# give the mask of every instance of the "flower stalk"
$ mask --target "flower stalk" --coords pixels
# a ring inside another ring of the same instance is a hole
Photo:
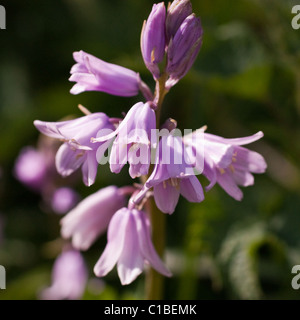
[[[151,224],[152,228],[152,241],[155,248],[159,256],[163,257],[165,249],[166,218],[165,214],[162,214],[157,207],[153,196],[147,201],[147,210],[150,217]],[[145,295],[147,300],[160,300],[163,298],[164,282],[164,276],[156,271],[156,270],[150,267],[146,274],[145,287]],[[155,96],[154,101],[156,105],[156,127],[159,128],[160,126],[160,118],[161,110],[163,102],[165,96],[168,92],[165,87],[166,80],[168,75],[164,73],[157,81],[156,84]],[[153,170],[153,165],[151,165],[148,176],[142,176],[142,182],[144,185]]]

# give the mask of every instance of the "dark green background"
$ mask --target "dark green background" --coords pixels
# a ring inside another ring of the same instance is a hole
[[[167,264],[175,275],[166,281],[165,299],[299,299],[300,293],[291,288],[291,266],[300,263],[300,128],[299,124],[300,106],[300,31],[291,28],[291,9],[298,1],[278,0],[192,0],[194,11],[202,20],[204,32],[202,49],[190,73],[174,87],[166,97],[162,116],[176,118],[179,128],[196,129],[204,125],[208,125],[208,132],[230,138],[250,135],[260,130],[264,132],[264,138],[248,147],[261,153],[267,161],[268,169],[265,175],[256,175],[256,185],[245,189],[243,202],[232,200],[218,185],[206,195],[206,200],[200,204],[191,204],[181,198],[175,213],[167,218]],[[5,239],[0,245],[0,263],[7,269],[7,290],[0,290],[0,299],[36,299],[38,290],[49,285],[52,264],[61,247],[59,236],[59,216],[41,211],[40,198],[15,180],[12,174],[15,159],[23,145],[35,145],[39,134],[32,124],[35,119],[56,121],[67,115],[81,115],[76,106],[80,103],[94,112],[101,111],[112,117],[118,117],[142,97],[120,98],[97,92],[89,92],[74,96],[69,93],[72,83],[68,82],[70,68],[73,64],[72,51],[83,50],[107,61],[125,66],[139,72],[146,83],[153,89],[153,80],[143,63],[139,46],[140,32],[143,21],[149,14],[154,1],[138,0],[69,0],[61,1],[55,0],[1,1],[7,12],[7,30],[0,30],[0,165],[4,171],[0,184],[0,211],[5,220]],[[106,277],[104,291],[96,294],[88,285],[84,299],[143,299],[143,274],[131,285],[122,287],[114,270]],[[97,183],[88,189],[80,182],[76,187],[83,197],[107,185],[115,184],[120,186],[131,183],[126,168],[118,175],[111,174],[107,166],[99,168]],[[92,270],[105,245],[105,235],[84,255],[89,266],[90,278],[94,277]],[[208,182],[201,178],[204,187]]]

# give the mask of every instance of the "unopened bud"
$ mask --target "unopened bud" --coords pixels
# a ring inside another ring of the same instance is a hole
[[[144,61],[146,66],[153,75],[155,79],[159,78],[161,73],[158,64],[163,61],[165,54],[165,46],[166,42],[165,35],[165,27],[166,11],[165,6],[163,2],[158,4],[154,4],[151,12],[148,18],[144,23],[141,35],[141,49]]]
[[[183,22],[188,16],[192,14],[192,5],[190,1],[191,0],[175,0],[170,5],[167,12],[166,23],[166,29],[167,41],[168,43],[170,39],[174,37],[177,31]]]
[[[167,66],[166,70],[170,77],[168,80],[167,85],[169,88],[175,84],[188,72],[195,60],[198,54],[202,44],[202,33],[203,33],[201,25],[200,18],[196,17],[195,14],[192,14],[186,18],[177,31],[174,37],[170,42],[167,53],[168,59]]]

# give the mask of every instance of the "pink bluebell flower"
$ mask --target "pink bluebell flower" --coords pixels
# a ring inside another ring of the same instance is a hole
[[[172,37],[168,46],[167,55],[167,64],[166,71],[169,75],[169,78],[166,84],[166,87],[169,88],[176,84],[181,78],[185,76],[193,64],[198,54],[202,44],[202,35],[203,31],[201,25],[200,18],[195,16],[195,14],[191,14],[181,24],[173,38]]]
[[[69,80],[77,83],[71,89],[71,94],[77,94],[86,91],[100,91],[119,96],[124,96],[128,97],[137,95],[141,84],[141,80],[138,73],[126,68],[106,62],[82,51],[73,53],[74,60],[77,62],[71,69],[71,76]]]
[[[148,191],[151,188],[153,188],[154,198],[157,206],[162,212],[172,214],[174,211],[179,199],[180,194],[191,202],[200,202],[204,200],[204,196],[202,187],[198,179],[195,175],[191,164],[187,154],[185,151],[181,137],[174,137],[171,133],[167,136],[162,138],[160,141],[154,169],[152,173],[146,182],[143,188],[133,201],[138,204]]]
[[[164,265],[156,252],[151,240],[150,222],[146,214],[142,211],[136,209],[122,208],[115,213],[109,224],[107,238],[108,242],[103,253],[94,268],[95,275],[99,277],[104,276],[111,271],[116,263],[120,280],[123,285],[129,284],[137,278],[142,273],[145,263],[149,264],[158,272],[166,276],[171,276],[171,274]]]
[[[111,218],[115,212],[124,206],[126,199],[121,190],[114,186],[110,186],[105,188],[104,188],[89,196],[82,201],[61,220],[61,233],[64,238],[72,238],[73,247],[79,250],[87,250],[102,233],[106,230]]]
[[[87,269],[84,260],[82,256],[77,250],[70,249],[63,252],[59,255],[55,261],[52,272],[52,283],[50,287],[42,290],[39,297],[43,300],[77,300],[81,298],[84,292],[86,285],[88,277]]]
[[[142,54],[145,64],[148,69],[153,75],[156,80],[160,77],[161,73],[159,65],[163,60],[165,56],[165,47],[166,43],[165,34],[165,27],[166,11],[165,6],[163,2],[153,5],[152,10],[148,18],[144,23],[141,34],[141,50]]]
[[[204,133],[202,141],[195,141],[191,144],[191,136],[184,137],[184,141],[188,148],[193,148],[192,152],[195,153],[196,151],[197,144],[204,144],[204,168],[203,173],[211,183],[205,189],[209,190],[217,183],[232,197],[237,200],[241,200],[243,196],[241,189],[237,186],[249,186],[254,184],[254,178],[252,173],[264,173],[267,167],[265,160],[259,153],[252,151],[241,146],[255,141],[263,137],[263,133],[261,131],[251,136],[240,138],[228,139],[211,134]]]
[[[56,154],[56,167],[58,172],[63,176],[68,176],[80,167],[82,168],[83,180],[88,187],[94,183],[96,177],[98,164],[96,158],[97,146],[90,141],[92,137],[98,136],[100,129],[103,134],[107,134],[113,131],[114,127],[110,122],[108,116],[103,113],[94,113],[76,119],[59,122],[46,122],[35,120],[34,124],[40,132],[50,137],[60,139],[64,142]],[[104,147],[101,149],[104,155],[105,150],[108,148],[110,141],[103,141]]]
[[[155,133],[156,123],[155,111],[151,107],[150,103],[145,103],[139,102],[132,107],[118,127],[114,132],[107,136],[103,136],[97,139],[93,139],[94,142],[101,141],[104,139],[111,139],[115,136],[117,136],[112,146],[109,163],[111,171],[118,174],[127,162],[130,164],[129,173],[132,178],[138,177],[142,175],[146,175],[148,172],[151,160],[151,147],[154,147],[156,143]]]

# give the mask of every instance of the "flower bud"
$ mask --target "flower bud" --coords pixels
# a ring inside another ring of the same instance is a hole
[[[165,6],[163,2],[158,4],[154,4],[151,12],[148,18],[144,23],[141,35],[141,49],[144,61],[146,66],[157,80],[160,76],[160,72],[158,64],[163,61],[165,53],[165,27],[166,11]]]
[[[170,39],[174,37],[177,31],[183,22],[188,16],[192,14],[192,6],[190,0],[176,0],[172,2],[172,3],[169,7],[167,12],[166,23],[166,29],[167,41],[168,43]]]
[[[201,25],[200,18],[196,17],[195,14],[192,14],[186,18],[177,31],[174,37],[170,42],[167,53],[168,58],[166,70],[170,77],[167,82],[167,87],[171,88],[170,87],[174,85],[188,72],[195,60],[201,47],[202,41],[202,35],[203,33]]]

